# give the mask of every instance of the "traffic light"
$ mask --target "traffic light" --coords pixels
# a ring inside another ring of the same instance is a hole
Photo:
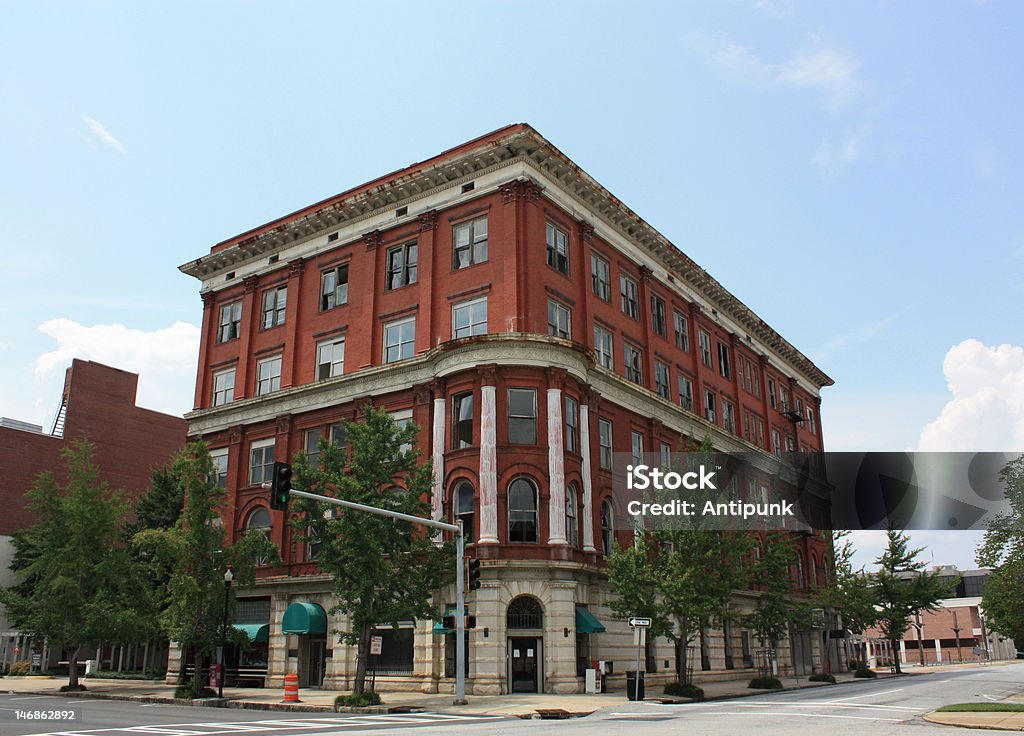
[[[467,615],[465,618],[465,629],[476,629],[476,615]]]
[[[272,474],[271,485],[270,508],[277,510],[287,510],[290,499],[292,468],[290,464],[282,462],[274,462]]]
[[[442,617],[442,627],[450,631],[457,629],[456,628],[456,617],[453,615],[447,615]]]
[[[468,565],[468,590],[474,590],[481,588],[481,559],[474,558],[469,560]]]

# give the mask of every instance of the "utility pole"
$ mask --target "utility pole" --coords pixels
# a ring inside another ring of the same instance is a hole
[[[956,645],[959,663],[963,663],[960,636],[960,632],[962,629],[958,626],[957,613],[956,608],[952,608],[952,613],[954,626],[952,628],[955,634],[956,640]]]

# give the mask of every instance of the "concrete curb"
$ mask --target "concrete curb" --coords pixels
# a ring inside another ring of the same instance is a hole
[[[930,717],[936,714],[938,711],[932,711],[922,716],[923,720],[936,725],[964,728],[990,730],[1017,731],[1024,731],[1024,726],[1006,726],[965,722],[957,720],[953,722],[935,719]]]

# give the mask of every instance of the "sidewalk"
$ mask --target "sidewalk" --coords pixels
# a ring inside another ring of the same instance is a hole
[[[1019,731],[1024,731],[1024,712],[943,712],[933,711],[923,716],[926,721],[934,723],[968,728]],[[1024,693],[1008,697],[1004,702],[1018,704],[1024,704]],[[1024,667],[1024,662],[1018,661],[995,664],[1014,665]],[[943,671],[942,667],[926,668],[935,671]]]
[[[468,706],[452,706],[452,694],[428,694],[412,692],[382,692],[384,709],[407,708],[432,712],[456,712],[462,714],[481,714],[528,718],[540,711],[563,711],[567,715],[585,715],[605,707],[619,706],[627,702],[625,690],[592,695],[515,694],[509,695],[467,696]],[[196,701],[197,705],[276,710],[333,710],[333,702],[339,691],[304,689],[300,691],[301,704],[282,704],[283,692],[276,689],[246,688],[224,688],[224,700]],[[147,702],[188,702],[173,700],[174,686],[162,682],[89,679],[83,681],[89,689],[82,697],[126,699]],[[0,679],[0,690],[22,694],[58,694],[59,688],[66,683],[66,678],[26,678],[9,677]],[[747,687],[748,679],[730,681],[710,682],[702,685],[707,700],[762,695],[776,691],[755,690]],[[811,682],[806,678],[780,677],[785,690],[813,687],[828,687],[827,683]],[[648,689],[646,700],[674,702],[680,699],[662,695],[660,687]],[[837,676],[837,682],[870,681],[852,677],[852,673],[842,673]],[[892,676],[880,673],[879,679]]]

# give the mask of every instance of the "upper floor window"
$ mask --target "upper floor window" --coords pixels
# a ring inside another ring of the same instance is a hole
[[[475,515],[474,492],[473,486],[467,481],[460,481],[453,493],[453,512],[454,520],[461,520],[464,534],[467,541],[475,540]]]
[[[238,301],[221,307],[217,342],[222,343],[235,338],[239,337],[242,307],[242,303]]]
[[[339,448],[345,448],[347,444],[345,427],[344,423],[339,422],[330,426],[330,442]]]
[[[471,392],[458,394],[453,397],[454,433],[454,445],[455,449],[473,446],[473,419],[474,415],[473,396]]]
[[[220,488],[226,488],[227,483],[228,465],[229,452],[228,448],[219,448],[210,450],[210,455],[214,470],[214,478],[216,485]]]
[[[735,434],[736,432],[735,409],[732,403],[723,399],[722,404],[722,413],[723,427],[731,433]]]
[[[538,541],[537,496],[536,489],[532,482],[524,478],[518,478],[513,480],[509,488],[508,495],[509,543],[530,543]]]
[[[655,383],[657,393],[664,398],[670,400],[670,375],[668,366],[656,361],[655,364]]]
[[[601,257],[595,254],[591,254],[592,285],[593,293],[599,298],[605,301],[610,301],[610,266],[608,261]]]
[[[640,349],[628,343],[624,343],[625,377],[631,381],[642,385],[643,381],[642,372],[642,361]]]
[[[772,451],[776,456],[781,455],[782,451],[781,439],[780,432],[775,429],[771,430],[772,447]]]
[[[655,333],[660,336],[665,336],[667,328],[666,321],[666,306],[664,300],[657,296],[652,294],[650,297],[652,321],[652,327]]]
[[[620,286],[621,306],[622,312],[636,321],[639,317],[638,306],[638,289],[636,281],[624,275],[620,275]]]
[[[269,540],[271,533],[271,520],[269,512],[266,508],[259,507],[250,514],[246,522],[246,530],[255,530]],[[255,562],[257,566],[262,566],[268,563],[267,557],[260,557]]]
[[[412,357],[414,353],[415,329],[415,316],[386,324],[384,328],[384,363],[390,363]]]
[[[705,394],[705,418],[712,423],[716,423],[716,397],[714,393],[706,389]]]
[[[510,444],[536,444],[537,439],[536,420],[537,415],[536,398],[536,391],[532,389],[510,388],[508,392],[508,440]]]
[[[684,351],[689,351],[688,319],[678,311],[674,311],[673,319],[674,321],[674,336],[676,347]]]
[[[807,407],[806,411],[807,423],[807,427],[808,431],[812,434],[816,434],[816,429],[815,412],[813,408]]]
[[[595,354],[598,364],[609,369],[613,369],[613,339],[611,333],[598,325],[594,325],[594,346]]]
[[[303,437],[303,453],[310,466],[315,468],[319,462],[319,454],[320,450],[319,445],[321,437],[321,429],[317,427],[305,430]]]
[[[613,466],[613,444],[612,435],[613,426],[611,421],[600,417],[599,422],[599,465],[601,469],[611,470]]]
[[[319,343],[317,347],[317,380],[323,380],[343,374],[344,366],[345,344],[344,337],[341,337]]]
[[[613,510],[610,500],[604,500],[601,505],[600,516],[602,550],[605,555],[610,555],[612,552],[614,541]]]
[[[249,479],[250,485],[258,485],[272,479],[272,473],[275,450],[275,440],[272,438],[253,441],[250,446],[250,474]]]
[[[709,333],[701,329],[698,333],[699,345],[702,363],[711,369],[713,366],[713,359],[711,349],[711,338]]]
[[[265,395],[280,389],[282,362],[282,355],[273,356],[259,361],[257,365],[257,395]]]
[[[579,428],[578,403],[576,399],[567,395],[565,398],[565,450],[569,452],[579,453]]]
[[[693,411],[693,382],[687,377],[679,374],[678,378],[679,398],[680,404],[685,410]]]
[[[568,237],[566,233],[556,226],[549,222],[546,227],[546,242],[547,264],[565,275],[569,275]]]
[[[268,329],[285,323],[287,296],[287,285],[263,291],[262,310],[262,319],[261,324],[263,329]]]
[[[387,269],[386,278],[386,289],[391,290],[417,282],[418,247],[416,241],[390,248],[387,252],[386,265]]]
[[[776,389],[775,382],[773,378],[768,378],[768,395],[770,407],[773,409],[777,409],[776,394]]]
[[[569,308],[556,301],[548,299],[548,334],[552,336],[559,337],[565,339],[571,339],[571,313]]]
[[[642,464],[644,459],[644,437],[642,433],[635,430],[631,432],[631,459],[634,466]]]
[[[779,401],[781,405],[783,411],[789,410],[792,407],[789,407],[789,393],[787,388],[781,385],[779,387]]]
[[[217,372],[213,374],[213,389],[212,406],[221,406],[232,402],[234,398],[236,369],[234,367]]]
[[[720,375],[726,378],[730,378],[731,374],[730,359],[730,347],[720,341],[718,344],[718,349],[719,369]]]
[[[453,338],[457,339],[477,335],[483,335],[487,333],[487,297],[483,297],[454,305],[452,309]]]
[[[488,257],[488,221],[485,216],[477,219],[455,225],[453,233],[453,268],[458,269],[486,261]]]
[[[578,522],[577,499],[578,496],[575,484],[570,483],[567,487],[566,494],[566,524],[567,538],[569,545],[575,547],[579,545],[579,527]]]
[[[336,306],[346,304],[348,296],[348,289],[349,267],[347,263],[321,273],[321,288],[320,311],[331,309]]]

